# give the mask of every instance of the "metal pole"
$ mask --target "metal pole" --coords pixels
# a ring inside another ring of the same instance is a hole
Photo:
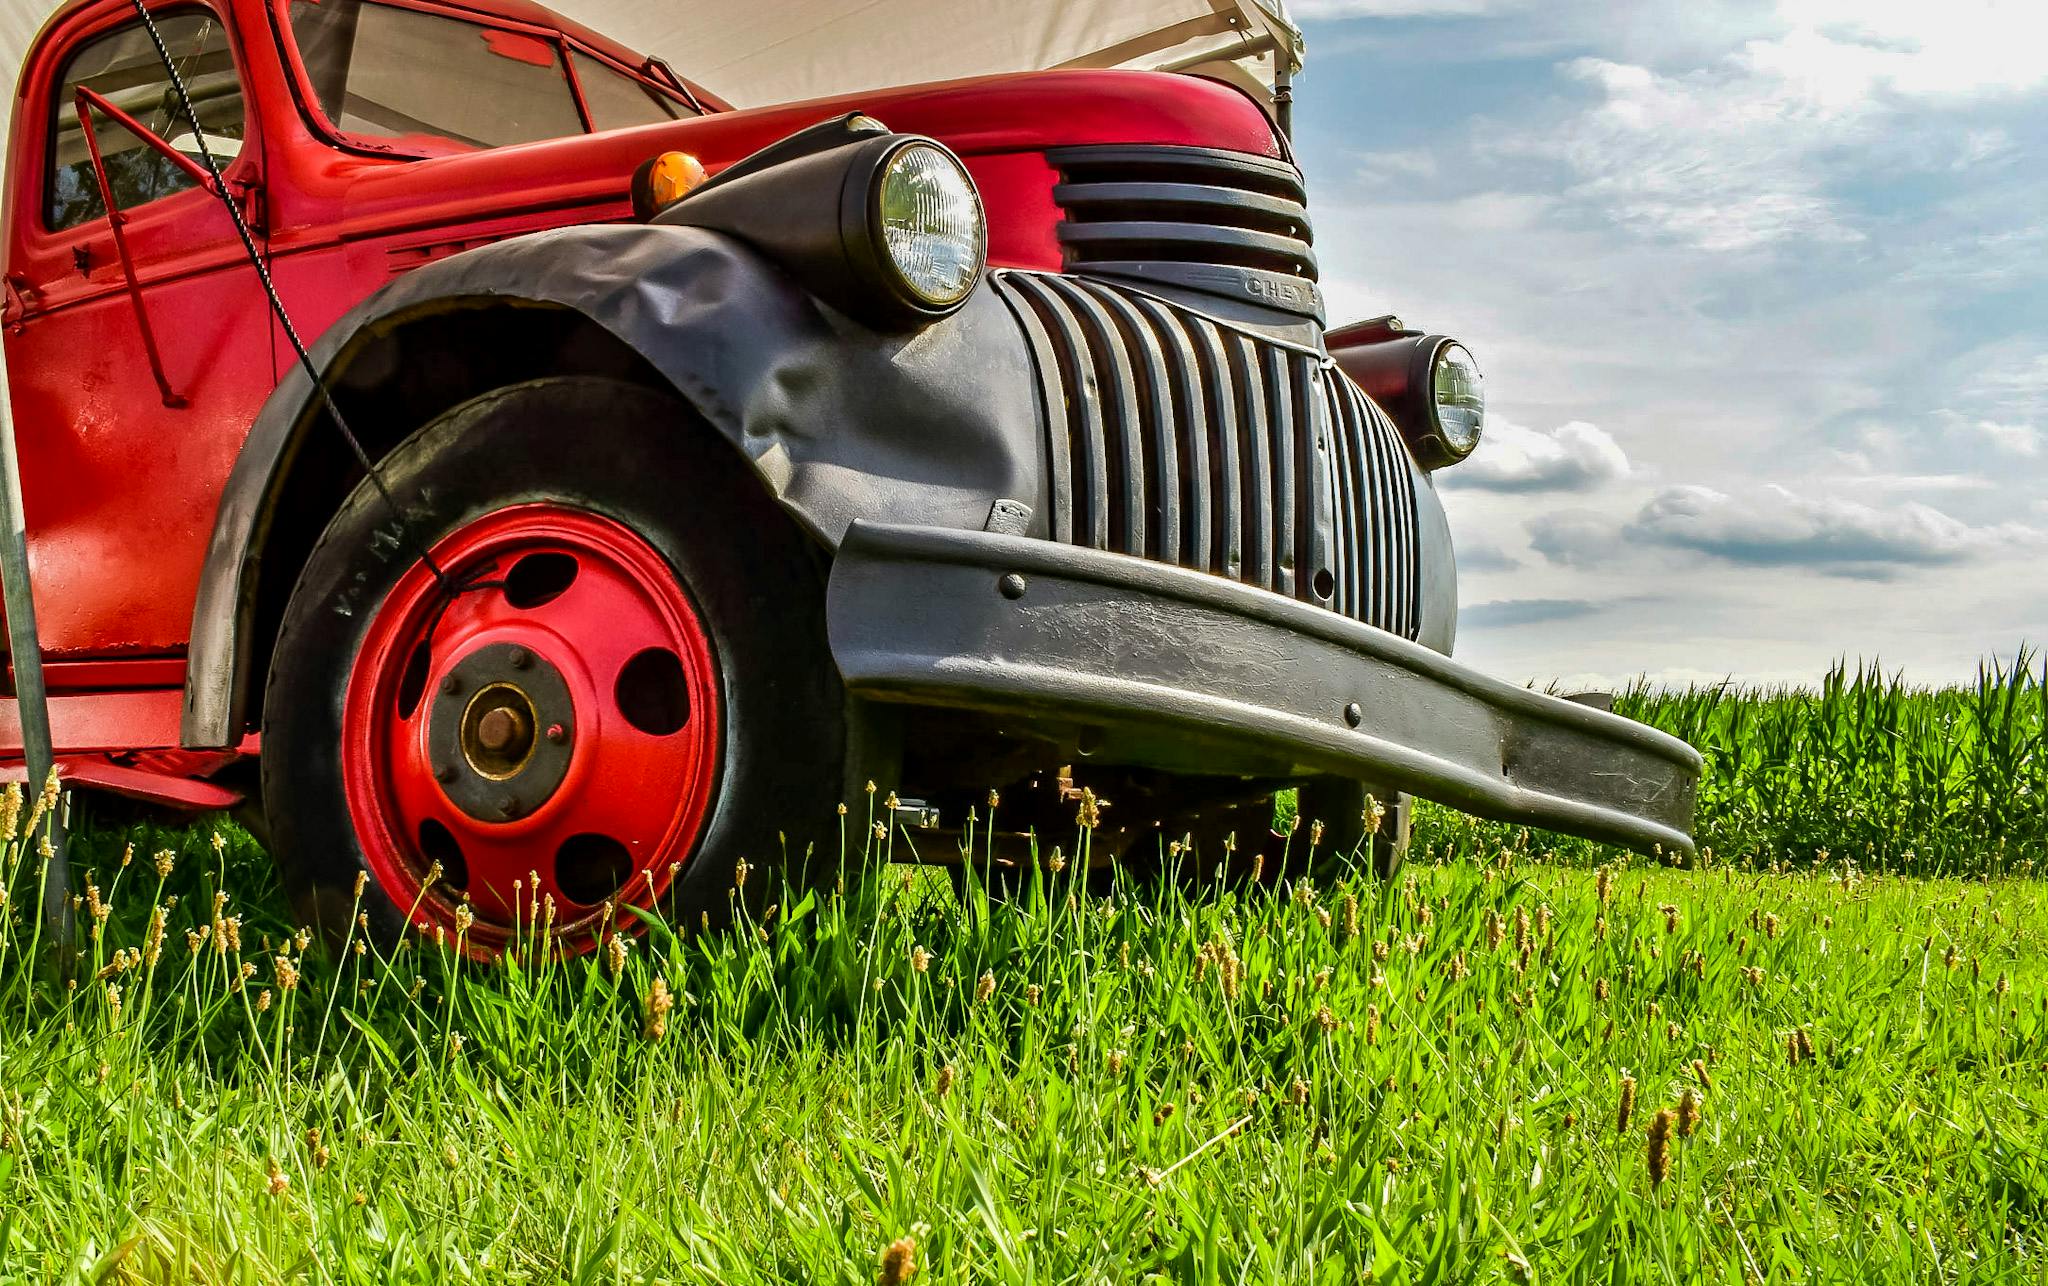
[[[1291,141],[1293,124],[1292,51],[1276,41],[1274,49],[1275,68],[1274,87],[1274,98],[1275,120],[1281,135]]]
[[[27,791],[31,801],[47,780],[52,767],[53,747],[30,576],[18,456],[4,346],[0,344],[0,589],[3,593],[14,674],[18,717],[29,776]],[[71,957],[71,888],[62,804],[47,813],[53,850],[47,869],[42,901],[45,931],[60,974],[68,973]],[[24,845],[33,844],[33,837],[24,837]]]

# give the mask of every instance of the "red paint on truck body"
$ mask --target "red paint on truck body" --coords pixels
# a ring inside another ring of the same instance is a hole
[[[31,49],[13,108],[4,197],[7,349],[44,655],[56,662],[92,662],[97,687],[78,720],[57,712],[59,751],[145,749],[173,745],[175,724],[162,703],[109,701],[120,674],[154,697],[186,647],[200,568],[223,486],[250,424],[291,359],[225,214],[213,196],[194,188],[126,210],[123,232],[175,406],[159,394],[107,218],[53,231],[43,216],[46,160],[63,64],[84,42],[134,21],[130,0],[79,0],[53,16]],[[711,173],[804,126],[858,109],[896,130],[939,137],[962,155],[980,186],[989,217],[991,263],[1048,270],[1061,266],[1047,147],[1097,143],[1195,145],[1277,157],[1281,149],[1263,111],[1233,88],[1195,78],[1119,71],[1065,71],[969,79],[733,112],[702,87],[687,88],[711,113],[667,123],[477,151],[354,138],[321,117],[290,32],[286,0],[175,0],[151,11],[210,13],[227,31],[244,94],[247,137],[225,176],[246,203],[293,319],[309,342],[393,276],[462,249],[540,229],[629,218],[628,177],[645,157],[670,149],[692,152]],[[493,46],[532,59],[541,48],[571,49],[665,84],[640,55],[525,0],[383,0],[390,4],[484,23]],[[0,758],[19,754],[18,730],[0,709]]]

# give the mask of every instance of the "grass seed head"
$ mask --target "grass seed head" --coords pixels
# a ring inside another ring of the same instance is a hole
[[[879,1262],[876,1280],[879,1286],[902,1286],[910,1281],[918,1271],[916,1239],[906,1235],[890,1243],[883,1252]]]
[[[675,1003],[671,989],[663,977],[657,975],[650,984],[644,1029],[647,1040],[658,1041],[665,1037],[667,1018]]]
[[[1620,1092],[1616,1118],[1616,1132],[1618,1136],[1627,1133],[1633,1114],[1637,1083],[1633,1076],[1625,1075],[1620,1080]]]
[[[1689,1085],[1683,1089],[1677,1106],[1675,1123],[1677,1134],[1681,1137],[1689,1137],[1693,1134],[1699,1118],[1698,1100],[1694,1090]]]
[[[1675,1114],[1670,1109],[1662,1109],[1653,1117],[1647,1131],[1647,1169],[1652,1188],[1659,1186],[1668,1178],[1669,1164],[1669,1143],[1675,1120]]]
[[[978,1005],[987,1003],[993,996],[996,988],[996,980],[992,970],[987,970],[978,978],[975,994],[975,1003]]]

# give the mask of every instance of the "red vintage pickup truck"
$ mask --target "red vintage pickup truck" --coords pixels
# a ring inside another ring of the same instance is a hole
[[[1151,72],[1071,71],[991,77],[740,111],[672,69],[523,0],[169,0],[74,0],[34,41],[15,103],[5,191],[5,336],[57,758],[72,783],[197,807],[249,805],[307,916],[345,922],[360,884],[378,933],[462,922],[481,950],[505,943],[544,901],[551,931],[577,943],[619,901],[720,916],[740,863],[792,864],[852,781],[891,781],[944,831],[997,790],[1002,832],[1073,825],[1061,765],[1113,805],[1095,834],[1098,860],[1158,861],[1162,837],[1228,825],[1257,837],[1281,788],[1355,842],[1369,789],[1399,809],[1408,794],[1643,848],[1685,849],[1699,759],[1683,744],[1623,719],[1481,677],[1450,662],[1456,610],[1454,556],[1431,476],[1472,451],[1484,423],[1478,366],[1459,343],[1387,319],[1327,330],[1301,173],[1263,105],[1227,83]]]

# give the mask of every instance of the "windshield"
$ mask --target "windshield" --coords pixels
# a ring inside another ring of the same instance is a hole
[[[563,63],[564,42],[421,10],[358,0],[294,0],[289,10],[293,34],[322,113],[335,128],[347,134],[389,140],[414,150],[446,151],[451,143],[463,148],[490,148],[584,133],[587,129],[602,130],[674,120],[690,110],[663,90],[580,49],[571,49],[573,71]]]

